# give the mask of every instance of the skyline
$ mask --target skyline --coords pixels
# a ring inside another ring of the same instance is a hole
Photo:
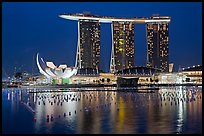
[[[38,51],[46,60],[54,62],[58,66],[63,63],[67,64],[69,66],[74,66],[77,46],[77,21],[68,21],[60,18],[59,15],[65,13],[82,13],[85,11],[89,11],[93,14],[101,16],[128,17],[149,17],[159,12],[161,16],[171,16],[171,21],[169,25],[169,62],[175,65],[174,71],[178,71],[178,66],[185,67],[201,64],[202,66],[202,34],[201,36],[202,24],[201,18],[202,12],[202,7],[201,2],[189,2],[175,3],[171,2],[166,3],[156,2],[130,2],[126,3],[116,2],[85,2],[47,3],[31,2],[27,3],[25,2],[21,3],[11,2],[7,3],[3,1],[2,6],[2,52],[3,56],[2,57],[3,67],[8,75],[12,74],[15,66],[19,67],[23,65],[22,70],[26,70],[30,73],[32,69],[32,60],[33,54],[37,54]],[[146,55],[147,49],[145,33],[146,33],[144,24],[135,24],[135,66],[146,66]],[[111,39],[110,24],[101,24],[101,63],[100,67],[106,72],[108,72],[110,66],[111,50]],[[35,68],[35,73],[38,72],[36,64],[34,64]],[[120,8],[127,9],[125,10],[120,10]],[[149,7],[148,11],[145,7]],[[183,47],[186,49],[183,51]],[[134,8],[136,6],[139,8]]]

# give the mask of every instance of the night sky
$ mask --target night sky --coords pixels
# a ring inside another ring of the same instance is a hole
[[[68,13],[82,13],[85,11],[89,11],[93,14],[101,16],[130,17],[149,17],[153,14],[159,14],[162,16],[171,16],[171,22],[169,26],[169,62],[174,64],[174,71],[178,70],[179,66],[186,67],[199,64],[202,65],[202,2],[181,2],[183,3],[175,2],[150,2],[119,2],[115,3],[105,2],[84,2],[86,3],[78,2],[67,2],[63,3],[53,2],[34,2],[20,3],[10,2],[8,3],[2,2],[2,59],[3,75],[7,75],[11,76],[14,72],[14,67],[17,67],[17,71],[26,71],[31,73],[33,64],[34,70],[34,73],[39,73],[35,62],[33,63],[33,57],[38,51],[45,60],[54,62],[57,66],[60,64],[65,63],[69,66],[74,66],[76,53],[77,41],[77,22],[63,19],[58,17],[59,14]],[[146,35],[145,24],[135,24],[135,66],[146,66]],[[108,24],[101,24],[101,63],[100,68],[106,72],[108,72],[109,68],[111,52],[111,26]]]

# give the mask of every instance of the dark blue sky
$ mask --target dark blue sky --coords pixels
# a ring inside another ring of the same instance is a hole
[[[169,60],[175,65],[174,69],[178,70],[179,65],[182,67],[186,67],[194,65],[202,64],[202,2],[174,2],[126,2],[84,2],[86,3],[78,2],[67,2],[63,3],[53,2],[31,2],[23,3],[19,2],[7,3],[3,2],[2,5],[2,55],[3,71],[4,69],[9,76],[14,72],[14,67],[16,66],[18,70],[25,70],[29,72],[32,72],[33,55],[39,52],[44,59],[52,61],[57,65],[64,63],[70,66],[74,66],[75,62],[76,49],[77,45],[77,22],[59,18],[58,15],[64,13],[82,13],[85,11],[89,11],[94,14],[101,16],[130,17],[149,17],[153,14],[159,14],[162,16],[170,16],[172,20],[169,27]],[[135,24],[135,66],[146,65],[146,49],[145,24]],[[107,72],[109,69],[111,50],[111,33],[110,24],[101,24],[101,69]],[[36,65],[34,62],[34,71],[38,72]]]

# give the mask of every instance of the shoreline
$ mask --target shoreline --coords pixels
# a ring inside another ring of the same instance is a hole
[[[33,85],[27,86],[21,85],[17,87],[12,87],[15,88],[79,88],[94,87],[117,87],[117,84],[69,84],[67,85]],[[133,87],[167,87],[182,86],[201,86],[202,88],[202,84],[189,83],[187,84],[139,84],[136,86]],[[127,87],[122,87],[125,88],[133,88],[130,86],[125,86]],[[8,86],[7,88],[9,88]]]
[[[185,86],[189,86],[202,87],[202,84],[159,84],[155,85],[155,84],[141,85],[139,84],[135,87],[128,86],[126,87],[117,87],[117,85],[115,84],[111,84],[107,85],[103,84],[70,84],[68,85],[35,85],[29,86],[11,87],[4,87],[4,89],[7,88],[11,88],[28,89],[32,89],[28,92],[31,93],[37,93],[56,92],[68,92],[72,91],[76,92],[93,91],[112,91],[125,92],[129,92],[148,93],[155,93],[155,91],[159,90],[160,87],[168,87]],[[46,90],[49,89],[51,90]]]

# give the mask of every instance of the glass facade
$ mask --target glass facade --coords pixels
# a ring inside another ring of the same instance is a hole
[[[100,23],[111,23],[112,44],[110,66],[110,72],[113,73],[134,67],[134,25],[138,23],[146,23],[147,52],[147,57],[146,66],[159,69],[165,72],[169,72],[169,60],[168,55],[169,57],[168,46],[169,41],[168,30],[168,26],[170,21],[170,17],[164,16],[155,15],[149,18],[119,18],[89,15],[77,14],[71,15],[61,15],[60,17],[67,19],[74,20],[78,20],[78,44],[76,58],[75,67],[82,69],[90,68],[99,70],[100,62]]]
[[[169,70],[169,60],[168,55],[169,57],[168,46],[169,37],[168,34],[168,23],[166,22],[157,22],[152,23],[147,23],[146,25],[147,43],[147,59],[146,66],[149,67],[157,68],[161,69],[164,72],[168,72]],[[159,18],[162,19],[162,17]],[[154,20],[154,17],[153,18]]]
[[[113,21],[112,24],[112,45],[112,55],[111,61],[110,72],[113,73],[123,69],[130,68],[134,66],[134,23],[132,22],[123,22]]]
[[[80,39],[79,40],[78,47],[79,45],[78,54],[79,52],[78,57],[77,63],[81,63],[76,65],[80,68],[99,68],[100,60],[100,25],[99,21],[89,20],[79,20],[79,33],[78,35]]]

